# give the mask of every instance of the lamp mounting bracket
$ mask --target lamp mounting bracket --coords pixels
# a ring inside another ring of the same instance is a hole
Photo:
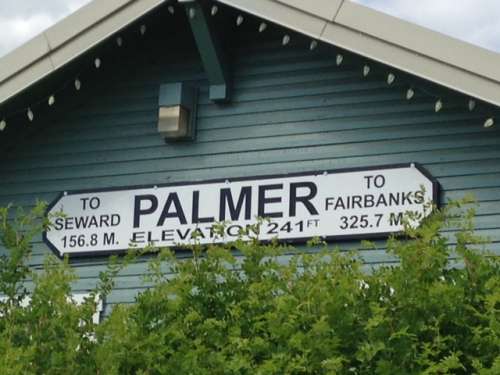
[[[190,24],[203,65],[209,81],[209,100],[216,102],[226,102],[230,100],[230,92],[231,86],[230,77],[228,71],[228,65],[218,38],[210,21],[210,15],[205,3],[197,0],[179,0],[179,3],[183,4]]]

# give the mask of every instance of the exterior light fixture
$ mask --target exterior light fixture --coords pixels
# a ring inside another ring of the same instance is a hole
[[[267,24],[263,22],[259,25],[259,31],[260,33],[264,32],[267,28]]]
[[[2,120],[1,122],[0,120],[0,131],[4,131],[6,129],[7,125],[7,124],[6,120]]]
[[[160,86],[159,99],[159,107],[158,130],[160,134],[164,137],[166,141],[189,140],[194,140],[196,131],[197,99],[197,89],[184,83],[174,83],[172,84],[165,84]]]
[[[318,43],[316,40],[312,40],[310,44],[310,49],[311,51],[317,48],[318,44]]]

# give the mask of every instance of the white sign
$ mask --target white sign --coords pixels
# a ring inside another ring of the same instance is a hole
[[[173,247],[193,243],[193,236],[203,244],[234,241],[247,226],[257,223],[257,218],[266,218],[261,227],[259,236],[261,240],[279,239],[289,241],[303,241],[315,237],[328,239],[373,238],[399,232],[403,229],[402,216],[409,211],[424,213],[424,204],[437,199],[437,184],[418,166],[413,164],[385,167],[235,179],[203,182],[173,184],[168,186],[65,193],[50,206],[49,212],[52,216],[53,228],[43,236],[50,247],[62,256],[66,254],[73,255],[105,254],[125,250],[130,247],[143,248],[149,245],[161,247]],[[218,237],[215,223],[226,222],[223,238]]]

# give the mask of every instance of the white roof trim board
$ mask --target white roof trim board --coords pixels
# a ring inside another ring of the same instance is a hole
[[[317,39],[436,83],[500,107],[500,54],[486,50],[379,12],[347,0],[217,0],[220,2]],[[79,56],[100,42],[167,0],[96,0],[66,18],[0,60],[0,104]]]
[[[0,59],[0,103],[4,102],[43,78],[54,72],[150,11],[166,0],[95,0],[59,22],[12,52]]]

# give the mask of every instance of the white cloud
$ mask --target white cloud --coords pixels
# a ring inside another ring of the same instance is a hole
[[[374,8],[384,12],[478,45],[500,52],[500,0],[351,0]],[[0,33],[0,57],[12,50],[47,28],[62,18],[73,12],[92,0],[0,0],[0,23],[4,32]]]
[[[386,13],[463,40],[495,51],[500,52],[500,0],[494,0],[380,0],[353,0]]]
[[[4,32],[0,33],[0,57],[9,52],[43,31],[64,17],[73,12],[92,0],[46,0],[42,1],[36,0],[0,0],[0,23]]]
[[[32,16],[23,18],[19,17],[13,18],[6,18],[0,17],[0,23],[5,30],[9,30],[9,37],[4,36],[0,38],[0,53],[9,51],[20,45],[51,25],[53,24],[53,20],[48,14],[37,14]]]

